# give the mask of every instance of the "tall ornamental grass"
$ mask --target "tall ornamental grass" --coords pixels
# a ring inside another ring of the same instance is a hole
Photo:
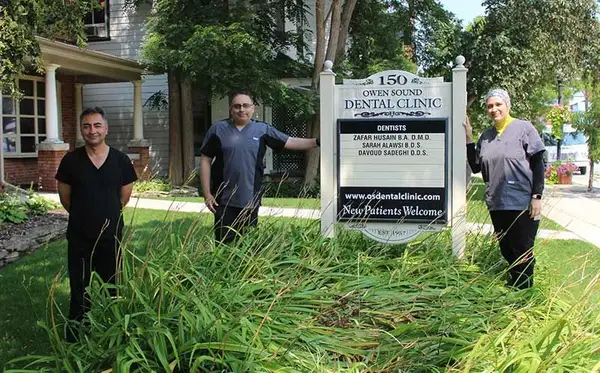
[[[453,257],[446,233],[426,236],[407,245],[388,246],[375,243],[354,232],[345,232],[336,239],[320,238],[318,222],[271,220],[263,222],[260,229],[243,236],[235,245],[215,246],[207,229],[197,222],[186,228],[175,222],[156,230],[144,242],[128,239],[124,246],[123,267],[116,296],[110,296],[110,286],[95,279],[89,288],[94,305],[79,329],[79,342],[70,344],[63,341],[64,317],[50,298],[49,318],[44,325],[54,350],[52,355],[27,357],[12,362],[8,372],[434,372],[596,372],[600,371],[600,308],[593,300],[599,279],[589,279],[589,285],[576,302],[567,302],[560,289],[539,286],[526,292],[504,288],[504,269],[497,248],[489,236],[469,236],[469,258],[460,262]]]

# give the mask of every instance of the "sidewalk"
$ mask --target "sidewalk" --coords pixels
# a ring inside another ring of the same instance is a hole
[[[183,202],[174,200],[161,200],[132,197],[127,207],[156,210],[164,210],[193,213],[209,213],[209,211],[203,203],[193,202]],[[292,217],[308,219],[320,219],[320,210],[287,208],[267,207],[262,206],[259,210],[259,216]],[[549,239],[581,239],[579,235],[566,231],[540,230],[538,234],[538,238]],[[493,232],[493,228],[491,224],[472,223],[467,223],[468,229],[473,231],[488,232]],[[43,197],[59,202],[58,194],[42,193]]]
[[[581,176],[574,178],[574,184],[570,185],[547,185],[544,195],[544,205],[542,211],[543,215],[553,220],[575,234],[579,238],[591,243],[600,248],[600,189],[596,188],[591,192],[587,193],[587,177]]]

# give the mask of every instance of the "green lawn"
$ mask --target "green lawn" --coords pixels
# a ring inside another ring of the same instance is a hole
[[[484,200],[484,185],[481,179],[473,178],[471,188],[468,195],[467,221],[477,223],[491,224],[491,220]],[[540,229],[564,231],[566,229],[559,224],[543,216],[542,217],[540,223]]]
[[[47,336],[37,323],[47,321],[46,309],[52,282],[56,277],[54,300],[62,312],[66,313],[68,308],[68,281],[66,277],[66,240],[59,240],[0,270],[0,327],[0,368],[11,359],[29,354],[48,353],[50,348]],[[546,241],[537,249],[539,285],[546,286],[571,288],[575,298],[580,293],[590,279],[584,275],[595,273],[600,266],[600,251],[591,245],[580,241]],[[179,213],[148,210],[135,210],[128,208],[125,212],[125,221],[134,227],[128,239],[133,247],[148,249],[142,242],[152,242],[152,236],[169,235],[176,239],[186,239],[186,234],[193,225],[195,235],[211,235],[212,216],[208,214]],[[273,218],[261,218],[261,226],[266,227],[279,219]],[[316,221],[289,219],[292,224],[317,224]],[[581,269],[585,262],[585,269]]]
[[[473,178],[472,187],[468,197],[467,221],[475,223],[491,224],[491,222],[487,208],[484,201],[484,185],[481,180],[477,178]],[[263,198],[262,206],[271,207],[285,208],[306,209],[320,209],[320,200],[315,198]],[[144,198],[175,201],[203,203],[204,197],[144,197]],[[556,230],[563,231],[566,229],[548,218],[542,217],[540,225],[540,229]]]
[[[47,353],[50,347],[46,333],[36,324],[40,321],[45,321],[49,290],[55,277],[59,274],[58,283],[55,293],[55,299],[57,303],[64,312],[68,312],[69,293],[68,282],[65,277],[66,271],[66,240],[59,240],[38,250],[34,254],[27,256],[12,264],[0,270],[0,327],[0,369],[4,366],[9,359],[14,358],[28,354]]]
[[[315,198],[263,198],[262,205],[268,207],[290,208],[307,209],[320,209],[320,200]],[[204,203],[204,197],[162,197],[150,196],[148,197],[141,197],[143,198],[176,201],[187,202]]]

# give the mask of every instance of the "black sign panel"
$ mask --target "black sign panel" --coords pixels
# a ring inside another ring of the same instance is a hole
[[[423,223],[446,223],[447,219],[446,202],[446,188],[400,188],[378,187],[340,187],[338,201],[338,216],[341,221],[385,221]]]
[[[443,119],[398,119],[392,120],[370,119],[340,119],[338,122],[339,130],[339,134],[385,134],[394,133],[398,134],[433,133],[439,133],[446,134],[447,121]]]

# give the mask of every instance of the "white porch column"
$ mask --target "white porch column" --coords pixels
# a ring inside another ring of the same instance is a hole
[[[43,143],[56,144],[61,144],[64,142],[59,138],[58,115],[58,101],[56,83],[56,70],[61,66],[54,64],[50,64],[46,66],[45,99],[46,130],[46,139]]]
[[[152,170],[150,166],[150,154],[149,150],[150,146],[150,142],[144,139],[143,130],[142,90],[142,80],[137,80],[132,82],[134,86],[134,106],[133,119],[134,125],[133,138],[128,143],[128,154],[131,159],[137,175],[140,180],[148,180],[152,175]]]
[[[142,81],[138,80],[133,82],[134,86],[134,136],[133,141],[140,141],[144,139],[143,132],[143,123],[142,100],[142,87],[141,89]]]
[[[81,128],[80,117],[83,110],[83,83],[75,83],[75,99],[76,121],[76,145],[79,146],[84,144],[84,140],[81,132]]]

